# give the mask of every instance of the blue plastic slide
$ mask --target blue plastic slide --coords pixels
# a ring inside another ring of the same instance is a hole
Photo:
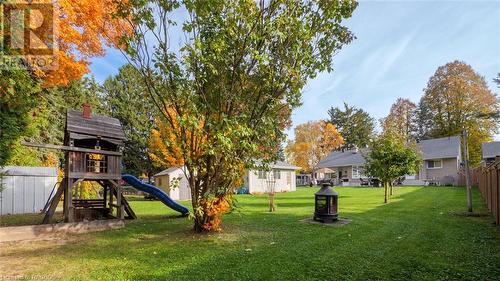
[[[163,203],[174,210],[180,212],[182,215],[186,215],[190,212],[187,208],[177,203],[173,200],[164,192],[160,189],[152,185],[144,183],[134,176],[127,174],[122,174],[122,179],[129,184],[138,190],[152,195],[158,199]]]

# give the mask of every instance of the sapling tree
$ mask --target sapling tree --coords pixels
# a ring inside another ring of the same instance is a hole
[[[276,173],[280,173],[279,169],[278,171],[273,169],[266,173],[266,181],[267,191],[269,198],[269,212],[273,212],[276,210],[275,195],[276,191],[275,189],[277,176],[276,178]]]
[[[206,1],[186,0],[152,0],[148,1],[125,1],[118,15],[129,20],[133,28],[132,36],[125,38],[124,42],[127,46],[127,58],[139,71],[144,81],[149,101],[156,105],[160,113],[157,122],[159,129],[153,134],[156,150],[151,152],[164,161],[185,166],[192,197],[194,229],[198,231],[219,229],[220,216],[230,202],[230,196],[241,181],[244,169],[255,166],[260,158],[265,163],[271,163],[284,139],[284,130],[290,123],[291,110],[300,104],[301,91],[308,79],[313,78],[321,71],[332,71],[332,57],[346,44],[353,40],[353,35],[342,23],[343,19],[350,17],[358,3],[354,1],[308,1],[286,0],[259,1],[251,0]],[[182,39],[175,41],[169,38]]]
[[[369,152],[366,156],[366,171],[369,176],[378,178],[383,182],[384,188],[384,203],[387,203],[389,188],[392,196],[392,187],[396,179],[407,175],[416,173],[418,171],[421,160],[415,146],[406,145],[395,139],[386,137],[381,137],[371,143]]]

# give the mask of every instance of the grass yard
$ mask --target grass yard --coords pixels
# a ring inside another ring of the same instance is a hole
[[[299,221],[313,214],[313,194],[318,188],[303,188],[298,191],[277,196],[277,213],[267,213],[267,196],[238,195],[239,211],[224,216],[224,229],[221,233],[199,235],[191,232],[191,222],[184,218],[174,218],[175,213],[157,201],[131,201],[139,219],[127,222],[126,228],[113,231],[80,235],[67,240],[1,245],[0,271],[7,275],[28,275],[66,280],[497,280],[500,275],[500,227],[492,226],[492,216],[468,217],[456,216],[452,212],[465,210],[465,188],[429,187],[411,187],[397,188],[391,203],[383,205],[383,188],[352,188],[336,188],[340,195],[339,201],[341,217],[351,219],[351,223],[340,228],[309,224]],[[477,192],[475,192],[475,210],[486,214],[486,209]]]

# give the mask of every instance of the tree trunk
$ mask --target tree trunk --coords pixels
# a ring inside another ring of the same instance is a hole
[[[389,182],[390,192],[390,196],[394,195],[393,194],[393,186],[392,181],[390,184]]]
[[[194,221],[194,231],[199,233],[203,231],[204,219],[197,211],[199,207],[199,202],[198,198],[199,196],[196,184],[196,179],[194,175],[193,177],[194,171],[188,168],[188,181],[191,192],[191,199],[193,211]]]
[[[273,193],[269,193],[269,212],[274,212],[276,208],[274,201],[275,194]]]
[[[472,199],[472,190],[470,177],[469,162],[468,137],[468,133],[466,129],[464,129],[463,132],[463,147],[464,145],[463,151],[464,157],[463,161],[464,163],[465,175],[467,194],[467,204],[468,212],[472,213],[473,212]]]
[[[386,182],[384,182],[384,203],[387,203],[388,199],[388,183]]]
[[[198,217],[200,216],[195,215],[194,222],[194,231],[198,233],[200,233],[204,231],[203,225],[204,227],[204,221],[203,217]]]

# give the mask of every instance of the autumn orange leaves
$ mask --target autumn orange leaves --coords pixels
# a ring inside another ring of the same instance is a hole
[[[59,0],[55,1],[49,0],[36,0],[34,1],[10,1],[20,5],[24,5],[29,20],[26,24],[33,32],[37,29],[44,28],[42,31],[38,30],[39,37],[48,32],[53,41],[52,54],[58,67],[44,68],[33,64],[29,64],[34,74],[43,80],[45,87],[67,85],[72,81],[77,80],[89,72],[90,58],[105,55],[105,46],[119,48],[121,36],[128,34],[132,30],[128,20],[115,17],[118,3],[123,3],[123,1],[107,0]],[[46,9],[50,9],[50,13],[43,13],[39,11],[44,9],[42,4],[46,4]],[[38,22],[49,22],[48,26]],[[24,60],[29,62],[27,55]]]
[[[288,143],[285,151],[292,163],[300,167],[305,171],[312,172],[321,159],[328,155],[333,150],[338,148],[343,145],[344,141],[337,129],[333,124],[323,121],[311,121],[306,123],[298,125],[295,129],[295,140]]]

